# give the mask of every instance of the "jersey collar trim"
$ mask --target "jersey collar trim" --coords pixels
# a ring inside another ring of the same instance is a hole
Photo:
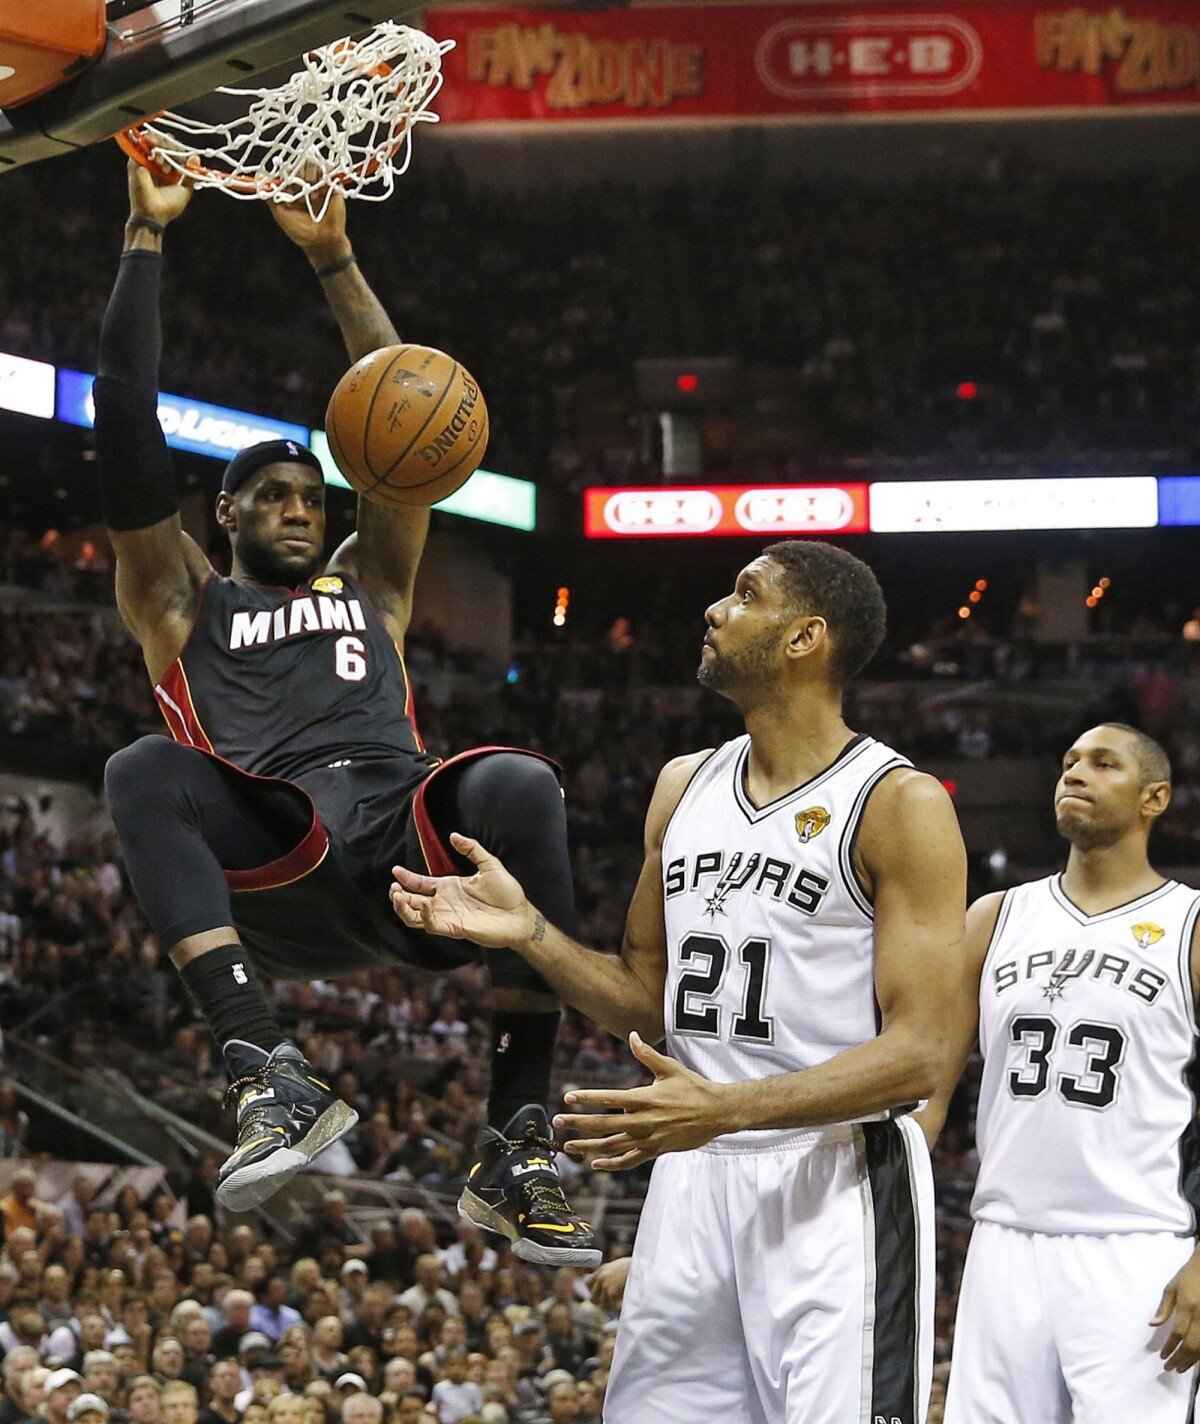
[[[733,774],[735,799],[742,812],[751,823],[756,823],[780,809],[796,798],[810,793],[855,759],[873,742],[866,733],[860,733],[850,739],[830,764],[815,776],[761,808],[754,807],[745,790],[745,781],[751,742],[749,737],[736,761]]]
[[[1096,914],[1088,915],[1069,898],[1062,886],[1063,874],[1059,874],[1051,877],[1049,883],[1052,896],[1056,901],[1078,924],[1085,925],[1098,923],[1110,918],[1130,913],[1136,908],[1152,902],[1176,887],[1177,883],[1173,880],[1166,880],[1163,885],[1137,898]]]

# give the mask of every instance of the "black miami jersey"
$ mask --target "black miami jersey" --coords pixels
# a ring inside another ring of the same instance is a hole
[[[343,574],[317,576],[294,590],[239,581],[212,574],[204,585],[190,635],[180,655],[154,688],[157,701],[175,740],[218,756],[253,774],[291,779],[320,766],[409,755],[422,767],[428,763],[414,722],[411,686],[402,657],[380,618],[352,579]]]

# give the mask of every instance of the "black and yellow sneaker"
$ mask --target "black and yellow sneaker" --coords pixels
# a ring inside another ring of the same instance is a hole
[[[544,1109],[530,1104],[512,1118],[503,1133],[486,1126],[480,1130],[475,1144],[476,1160],[459,1200],[459,1215],[477,1225],[510,1238],[515,1256],[529,1263],[597,1267],[602,1259],[593,1228],[574,1213],[565,1198],[554,1158],[558,1150]]]
[[[237,1075],[226,1092],[225,1105],[237,1101],[237,1145],[218,1173],[217,1200],[224,1208],[241,1213],[259,1206],[280,1189],[305,1165],[355,1125],[359,1115],[316,1077],[300,1050],[291,1042],[282,1043],[269,1055],[251,1045],[238,1042],[226,1046],[226,1056]],[[252,1067],[254,1054],[262,1061]]]

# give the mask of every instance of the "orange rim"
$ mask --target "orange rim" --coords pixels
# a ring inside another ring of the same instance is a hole
[[[153,122],[153,117],[116,134],[114,139],[126,154],[161,179],[173,183],[178,183],[186,176],[171,166],[164,164],[155,157],[156,146],[144,133],[144,126]],[[208,178],[220,180],[230,187],[235,187],[242,191],[266,191],[278,185],[279,180],[250,174],[234,177],[205,165],[194,155],[187,161],[188,173],[196,179]]]
[[[163,181],[178,183],[186,176],[156,158],[156,146],[147,136],[145,128],[166,111],[159,112],[117,133],[114,139],[126,154]],[[263,175],[248,174],[235,176],[207,166],[194,155],[186,165],[196,179],[210,179],[242,192],[268,192],[281,185],[280,179]],[[407,113],[396,126],[393,139],[382,156],[368,159],[349,171],[341,171],[328,175],[326,181],[340,187],[344,186],[360,175],[371,178],[401,147],[409,127]],[[384,61],[363,72],[368,78],[385,79],[393,73],[392,66]],[[346,38],[333,43],[330,50],[357,49],[353,39]]]

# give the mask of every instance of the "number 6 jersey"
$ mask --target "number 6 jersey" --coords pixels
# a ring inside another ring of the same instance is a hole
[[[745,791],[750,739],[746,735],[721,746],[696,770],[665,831],[662,853],[668,966],[664,1003],[668,1048],[674,1058],[711,1080],[726,1082],[758,1079],[813,1067],[878,1035],[880,1026],[875,995],[873,911],[853,869],[855,840],[868,797],[886,773],[911,763],[875,740],[861,734],[850,741],[829,768],[785,796],[756,810]],[[787,1133],[747,1132],[738,1136],[759,1143]]]
[[[1100,1234],[1141,1231],[1195,1232],[1200,1194],[1200,1142],[1194,1125],[1193,1064],[1196,1028],[1190,969],[1190,948],[1200,894],[1173,881],[1108,912],[1087,916],[1065,895],[1059,875],[1011,889],[1005,894],[983,966],[980,991],[980,1047],[985,1059],[976,1121],[980,1168],[971,1210],[976,1219],[1036,1232]]]

